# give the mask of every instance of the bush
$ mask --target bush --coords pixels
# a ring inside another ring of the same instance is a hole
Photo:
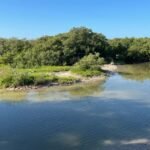
[[[100,70],[100,65],[104,64],[104,59],[100,57],[98,53],[97,54],[93,55],[95,54],[89,54],[88,56],[84,56],[80,61],[75,64],[75,67],[80,70],[85,70],[83,71],[88,70]]]
[[[101,67],[100,67],[103,63],[104,65],[104,59],[100,57],[99,58],[99,54],[90,54],[87,56],[83,57],[80,61],[75,64],[72,70],[73,73],[76,73],[81,75],[87,77],[97,76],[101,74]]]
[[[0,85],[4,87],[12,87],[23,86],[28,85],[26,86],[34,84],[34,77],[30,75],[27,73],[17,73],[13,71],[14,72],[12,72],[8,74],[3,77],[2,77]]]
[[[45,75],[39,75],[41,76],[37,76],[35,79],[34,84],[35,86],[42,85],[47,85],[53,82],[57,82],[58,80],[58,78],[56,76],[52,75],[51,76]]]

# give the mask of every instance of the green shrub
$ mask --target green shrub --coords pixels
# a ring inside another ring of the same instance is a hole
[[[5,76],[3,76],[1,80],[0,85],[4,87],[12,87],[23,86],[28,85],[26,86],[34,84],[34,77],[30,75],[27,73],[18,73],[13,71],[13,72],[8,73],[10,74],[5,74]]]
[[[99,54],[90,54],[87,56],[83,57],[80,61],[75,64],[71,71],[74,73],[81,75],[85,77],[99,76],[101,73],[101,69],[100,67],[103,63],[104,65],[104,59],[100,57],[99,58]]]
[[[58,80],[58,78],[56,76],[52,75],[51,76],[45,75],[39,75],[41,76],[36,76],[34,83],[35,86],[40,85],[47,85],[51,83],[59,81]]]
[[[19,86],[32,85],[34,82],[34,77],[30,75],[27,73],[16,73],[13,79],[13,86]]]
[[[13,77],[14,76],[10,75],[8,76],[7,76],[1,79],[0,85],[4,87],[10,87],[12,85]]]
[[[98,53],[97,54],[93,55],[95,54],[89,54],[88,56],[84,56],[80,61],[76,63],[74,67],[78,69],[79,70],[85,70],[83,71],[88,70],[100,70],[100,65],[104,64],[104,59],[100,57]]]

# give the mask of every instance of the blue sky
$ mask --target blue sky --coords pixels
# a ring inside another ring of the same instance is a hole
[[[45,35],[54,35],[61,32],[67,32],[70,28],[84,26],[92,29],[96,32],[101,32],[109,38],[120,37],[150,37],[150,0],[2,0],[0,4],[0,37],[5,37],[32,38],[36,38]]]

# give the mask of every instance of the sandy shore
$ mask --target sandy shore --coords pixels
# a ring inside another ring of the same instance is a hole
[[[110,64],[106,64],[102,66],[101,69],[108,72],[117,72],[118,67],[116,66],[118,65]]]
[[[81,76],[73,73],[69,71],[64,71],[66,72],[58,72],[53,74],[59,77],[71,77],[78,78],[84,81],[90,80],[94,80],[99,78],[100,77],[102,76],[97,77],[93,77],[87,78]],[[101,65],[101,69],[107,72],[117,72],[117,65],[111,64],[106,64],[102,66]]]

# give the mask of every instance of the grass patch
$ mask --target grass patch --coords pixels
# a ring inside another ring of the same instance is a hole
[[[58,83],[61,84],[70,84],[75,83],[80,81],[80,80],[73,77],[59,77],[58,79]]]
[[[36,74],[37,73],[45,73],[56,72],[69,71],[71,67],[69,66],[41,66],[41,67],[26,69],[16,69],[21,72],[27,72],[35,74],[34,73]]]
[[[80,81],[78,79],[74,77],[59,77],[55,75],[55,72],[60,72],[67,71],[71,70],[73,73],[78,74],[84,77],[88,77],[97,76],[101,75],[102,72],[101,71],[99,68],[99,66],[93,69],[93,67],[92,67],[89,69],[82,70],[78,65],[72,66],[74,67],[68,66],[44,66],[36,68],[28,69],[16,69],[9,67],[11,66],[0,65],[0,88],[16,87],[23,86],[31,86],[50,85],[56,83],[61,85],[68,84],[72,84]],[[54,76],[53,74],[54,72]]]
[[[53,75],[41,75],[37,76],[33,76],[35,77],[34,84],[35,86],[44,85],[48,85],[55,82],[58,82],[58,77],[57,77]]]
[[[1,67],[0,65],[0,77],[1,75],[0,82],[0,87],[3,88],[13,87],[26,86],[32,86],[49,85],[54,83],[63,84],[70,84],[74,83],[78,81],[78,79],[71,77],[59,77],[52,74],[54,72],[66,71],[70,70],[70,67],[66,66],[56,66],[58,67],[52,66],[46,66],[38,68],[28,69],[14,69],[8,66],[6,66],[2,65]]]
[[[75,69],[70,70],[74,73],[80,75],[84,77],[89,77],[98,76],[102,74],[103,73],[99,70],[86,70],[82,71],[84,70],[80,70],[73,68]]]

